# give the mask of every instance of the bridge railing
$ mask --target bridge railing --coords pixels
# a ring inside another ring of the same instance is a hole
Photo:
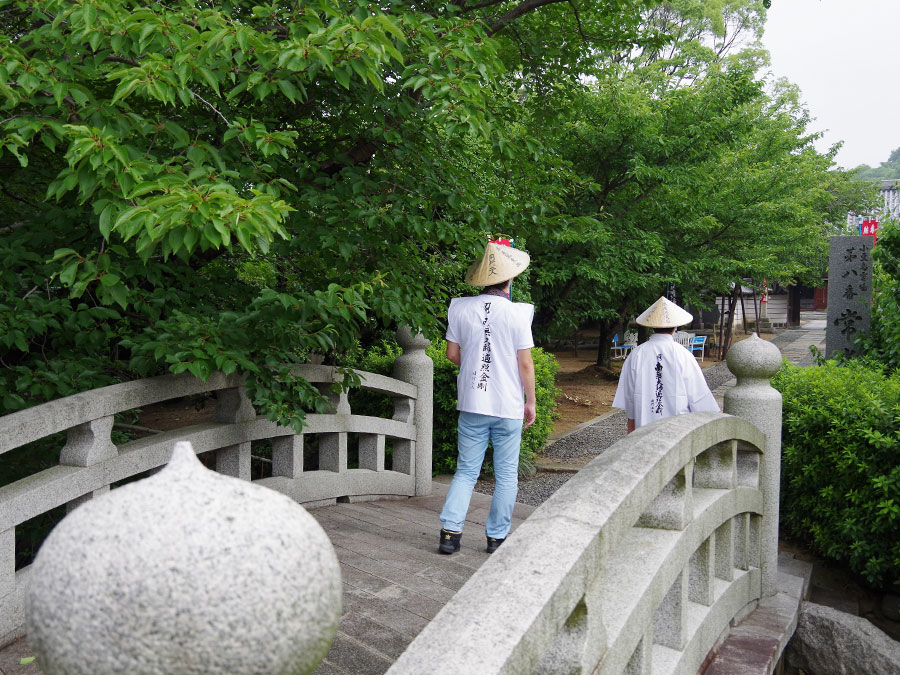
[[[422,673],[606,673],[611,674],[696,673],[730,625],[754,609],[758,600],[773,592],[776,569],[780,396],[767,383],[781,364],[779,350],[755,337],[730,352],[729,365],[739,384],[726,394],[726,409],[756,422],[721,413],[697,413],[669,418],[638,429],[598,456],[539,507],[446,604],[387,672],[394,675]]]
[[[331,414],[308,414],[301,434],[257,415],[238,376],[215,373],[205,382],[188,375],[170,375],[118,384],[60,399],[0,418],[0,456],[16,448],[59,432],[67,433],[59,464],[0,488],[0,646],[24,634],[23,591],[31,566],[15,570],[15,527],[65,504],[70,510],[85,500],[109,491],[111,485],[167,464],[176,440],[189,440],[197,453],[213,452],[217,472],[247,480],[251,480],[251,442],[271,440],[272,476],[254,482],[287,494],[302,505],[321,505],[341,499],[358,500],[379,496],[428,494],[431,483],[432,365],[425,352],[427,341],[402,328],[397,337],[405,352],[396,360],[393,378],[361,371],[362,389],[393,397],[395,411],[391,419],[353,414],[346,393],[330,394],[334,410]],[[215,391],[217,402],[211,421],[166,431],[116,446],[111,436],[116,414],[174,399]],[[330,366],[300,365],[295,372],[327,393],[341,376]],[[318,469],[304,468],[304,441],[313,434],[318,438]],[[348,437],[351,433],[358,435],[358,468],[348,467]],[[391,469],[385,469],[386,445],[391,444]]]
[[[434,618],[389,671],[393,673],[449,672],[456,673],[617,673],[695,672],[731,620],[761,595],[759,535],[764,502],[758,485],[760,449],[765,437],[747,421],[719,413],[697,413],[664,420],[635,431],[588,464],[533,513]]]

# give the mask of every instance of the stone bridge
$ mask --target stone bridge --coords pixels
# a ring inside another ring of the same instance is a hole
[[[340,563],[343,597],[339,629],[318,673],[686,673],[771,673],[793,629],[803,581],[778,571],[777,539],[781,401],[767,381],[782,363],[778,349],[754,337],[734,346],[728,362],[739,383],[726,394],[725,413],[700,413],[664,420],[628,435],[590,463],[538,508],[516,505],[513,536],[491,557],[467,535],[462,551],[449,557],[436,554],[437,517],[445,487],[431,481],[432,364],[424,352],[427,342],[402,330],[398,335],[404,351],[391,378],[362,372],[364,388],[394,399],[394,414],[390,420],[353,414],[346,394],[333,395],[334,414],[311,414],[301,435],[256,415],[237,378],[215,375],[205,382],[183,376],[163,376],[87,392],[0,418],[0,454],[58,432],[66,432],[59,464],[0,489],[0,647],[0,673],[41,673],[38,664],[18,665],[19,656],[28,656],[23,606],[32,566],[15,570],[15,528],[62,505],[69,509],[110,491],[110,485],[156,471],[167,462],[176,440],[189,440],[197,453],[213,453],[216,472],[250,481],[252,443],[271,440],[271,476],[253,481],[301,502],[326,531]],[[118,414],[160,402],[206,392],[217,392],[214,420],[115,445],[110,436]],[[466,533],[482,532],[490,498],[475,494]],[[299,366],[302,375],[326,391],[337,376],[328,366]],[[304,444],[315,439],[316,465],[304,467]],[[88,663],[81,672],[123,672]],[[265,673],[266,649],[261,645],[257,656]]]

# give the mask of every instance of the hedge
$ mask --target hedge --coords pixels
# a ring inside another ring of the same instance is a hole
[[[874,586],[887,589],[900,583],[900,374],[887,375],[877,364],[852,359],[840,365],[830,360],[818,367],[800,368],[786,363],[772,381],[783,394],[783,450],[781,492],[781,521],[792,535],[806,541],[819,553],[847,566]]]

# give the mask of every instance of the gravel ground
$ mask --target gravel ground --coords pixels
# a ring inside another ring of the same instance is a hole
[[[574,474],[564,473],[538,473],[533,477],[519,480],[519,487],[516,501],[537,507],[547,499]],[[474,491],[485,494],[493,494],[493,481],[478,480]]]

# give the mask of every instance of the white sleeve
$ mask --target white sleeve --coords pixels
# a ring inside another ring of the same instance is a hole
[[[690,357],[692,367],[685,373],[687,398],[690,412],[697,412],[704,411],[719,412],[719,407],[707,384],[701,368],[697,363],[693,356]]]
[[[534,306],[526,303],[516,303],[514,306],[516,310],[516,319],[515,350],[528,349],[534,347],[534,343],[531,328],[534,312]]]
[[[453,298],[448,309],[448,327],[446,335],[446,340],[460,345],[460,340],[458,336],[458,312],[454,306],[458,298]]]
[[[635,419],[634,398],[634,384],[635,370],[633,366],[634,362],[630,354],[622,368],[618,384],[612,407],[616,408],[625,409],[627,419]]]

